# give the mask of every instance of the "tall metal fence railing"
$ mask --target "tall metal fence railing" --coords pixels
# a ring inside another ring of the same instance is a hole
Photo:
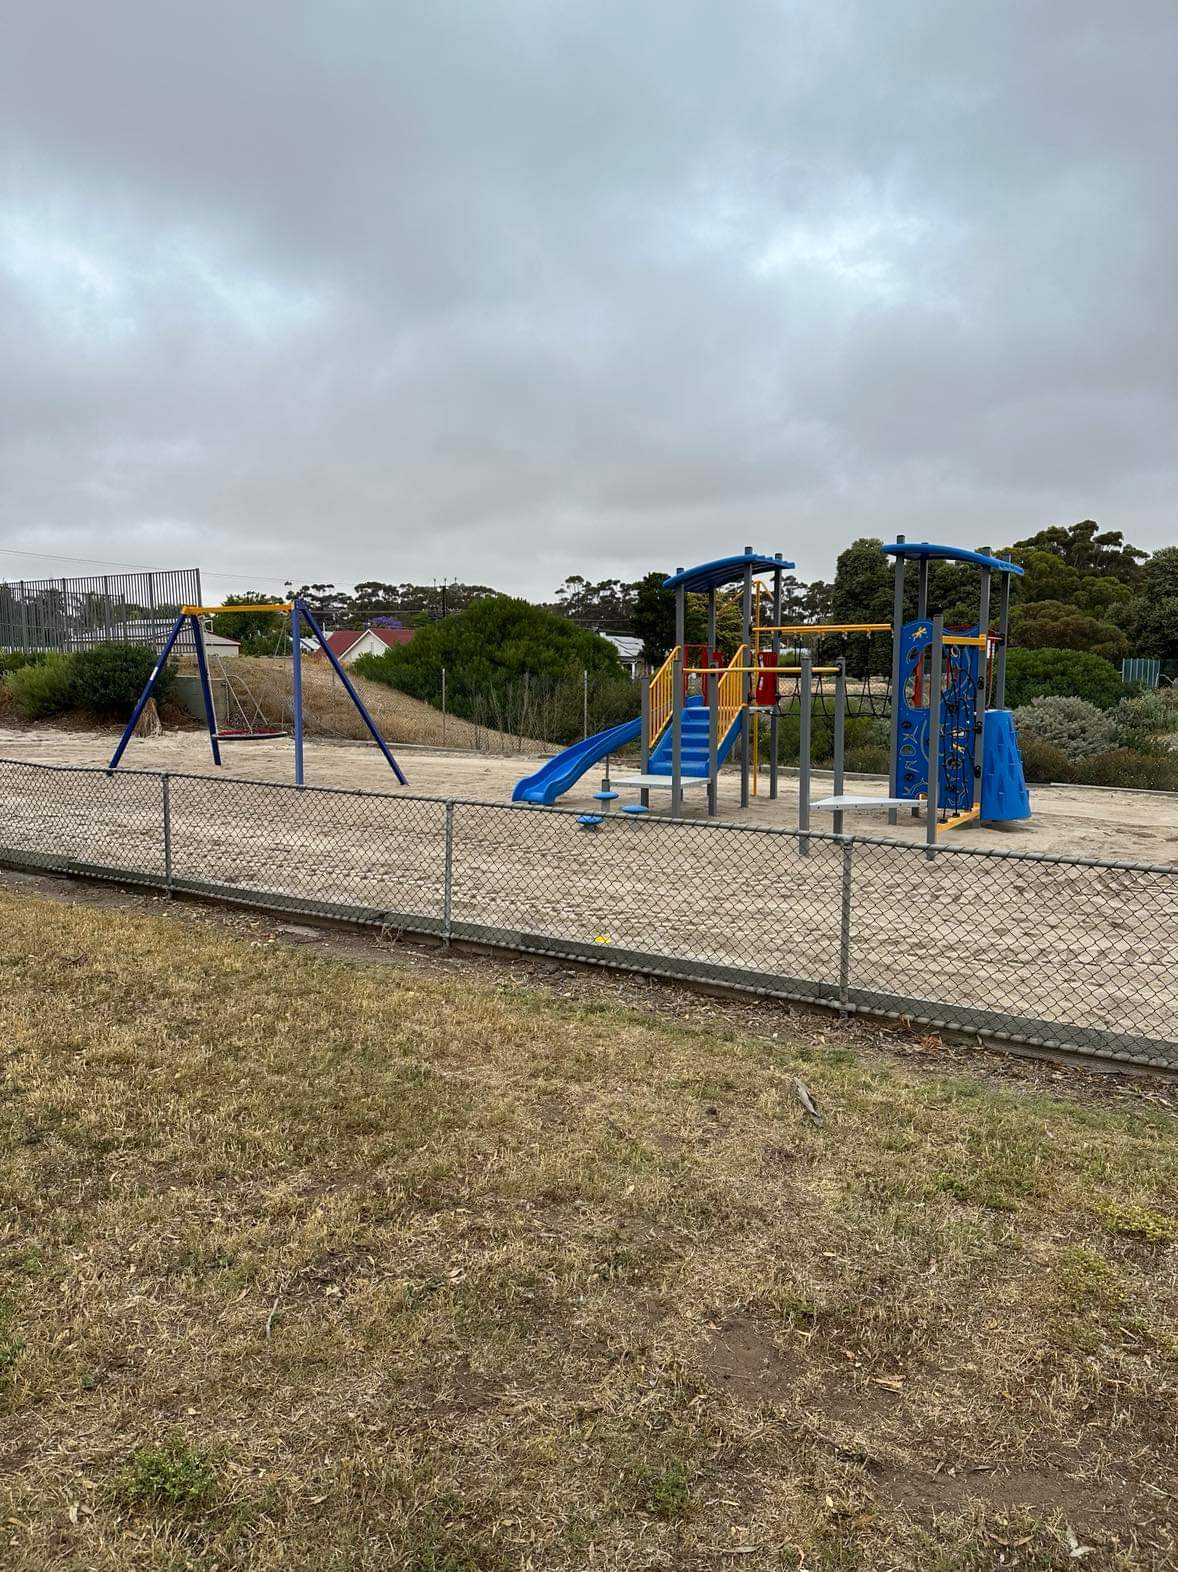
[[[148,643],[161,649],[183,604],[200,605],[200,572],[196,568],[34,581],[0,582],[0,650],[70,652],[106,641]]]
[[[91,769],[0,760],[0,863],[20,868],[116,880],[255,905],[276,912],[323,916],[681,978],[830,1007],[1134,1063],[1178,1068],[1178,867],[943,847],[930,858],[923,847],[875,836],[807,834],[805,856],[796,831],[615,815],[588,831],[575,811],[286,785],[213,776]]]

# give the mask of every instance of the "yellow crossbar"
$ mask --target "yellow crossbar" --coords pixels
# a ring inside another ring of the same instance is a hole
[[[212,606],[196,606],[186,605],[181,608],[181,615],[248,612],[290,612],[294,603],[262,603],[260,604],[239,604]]]
[[[965,812],[957,815],[943,822],[938,828],[943,831],[951,829],[976,819],[980,819],[980,806],[976,806]]]
[[[759,625],[756,631],[760,633],[799,634],[822,634],[876,632],[891,632],[891,624],[841,623],[840,624],[771,626]]]
[[[976,647],[981,648],[986,647],[988,640],[986,635],[970,636],[944,634],[943,643],[947,645]]]
[[[739,667],[731,666],[725,669],[744,674],[759,674],[771,673],[782,675],[790,675],[801,674],[801,666],[745,666]],[[835,666],[811,666],[811,674],[835,674],[840,669]],[[693,668],[683,668],[684,674],[710,675],[721,668]]]

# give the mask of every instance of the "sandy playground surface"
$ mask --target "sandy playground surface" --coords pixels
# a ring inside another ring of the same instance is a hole
[[[1032,787],[1032,820],[1006,825],[969,825],[948,833],[947,844],[993,849],[1178,865],[1178,795],[1056,786]],[[506,803],[517,780],[539,768],[544,756],[538,753],[512,757],[400,745],[393,745],[412,794]],[[121,765],[125,768],[232,776],[287,783],[293,781],[293,748],[289,739],[223,745],[224,770],[213,767],[205,732],[175,731],[150,739],[132,739]],[[371,744],[307,739],[305,746],[306,785],[400,792],[380,752]],[[111,733],[0,728],[0,759],[71,765],[105,766],[117,740]],[[767,771],[762,770],[758,795],[746,810],[740,807],[738,776],[731,769],[720,774],[720,818],[727,822],[797,829],[797,780],[782,771],[777,801],[770,800]],[[846,814],[846,832],[924,843],[924,823],[905,815],[891,828],[885,813],[870,810]],[[583,811],[595,808],[592,795],[601,786],[602,767],[593,767],[558,804]],[[707,820],[704,789],[690,786],[685,792],[684,817]],[[886,779],[849,781],[849,792],[886,794]],[[830,774],[815,771],[811,797],[818,798],[831,792]],[[830,829],[830,815],[814,810],[810,823],[815,830]],[[613,766],[616,774],[636,774],[636,761]],[[669,794],[651,793],[654,812]],[[636,794],[626,793],[620,801],[637,801]]]
[[[796,828],[797,782],[784,774],[776,803],[763,793],[742,811],[735,773],[721,777],[721,818],[738,831],[709,826],[702,791],[688,793],[685,824],[610,819],[600,832],[586,835],[570,814],[507,807],[513,783],[539,761],[404,747],[397,750],[410,787],[397,788],[380,753],[369,745],[308,741],[307,785],[391,793],[383,798],[236,785],[230,776],[290,784],[293,754],[289,741],[237,744],[223,773],[213,770],[203,733],[174,733],[132,743],[124,762],[133,770],[176,772],[171,787],[173,874],[178,878],[434,919],[442,916],[444,797],[472,799],[453,811],[452,921],[742,968],[838,987],[842,847],[816,837],[804,859],[794,839],[756,834],[757,828]],[[1060,1024],[1059,1039],[1082,1045],[1085,1026],[1172,1043],[1178,1010],[1178,882],[1175,874],[952,855],[929,861],[921,854],[923,824],[906,816],[892,829],[883,812],[847,814],[846,829],[889,841],[853,848],[850,987],[865,995],[974,1007]],[[0,845],[115,868],[163,872],[161,788],[154,776],[43,775],[0,764]],[[1031,822],[1006,828],[973,825],[945,837],[949,846],[1178,865],[1178,801],[1169,796],[1035,787]],[[0,762],[102,766],[113,748],[109,734],[0,730]],[[584,811],[601,781],[595,768],[561,804]],[[813,829],[830,828],[830,817],[814,814]],[[850,785],[883,794],[883,782]],[[819,776],[815,796],[830,789]]]

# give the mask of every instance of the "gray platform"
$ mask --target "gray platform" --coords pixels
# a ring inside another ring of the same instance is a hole
[[[876,808],[892,809],[911,808],[918,808],[922,805],[920,800],[848,794],[840,794],[811,801],[811,808],[839,812],[857,809]]]
[[[655,775],[640,774],[631,776],[610,776],[611,786],[644,789],[671,789],[673,784],[671,775]],[[683,775],[680,784],[683,789],[693,786],[705,786],[709,783],[707,777]]]

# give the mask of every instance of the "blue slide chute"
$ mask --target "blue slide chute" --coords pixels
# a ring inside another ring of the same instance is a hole
[[[598,733],[571,746],[544,764],[536,773],[520,780],[513,789],[512,800],[550,806],[564,793],[595,763],[639,738],[641,731],[641,718],[630,721]]]

